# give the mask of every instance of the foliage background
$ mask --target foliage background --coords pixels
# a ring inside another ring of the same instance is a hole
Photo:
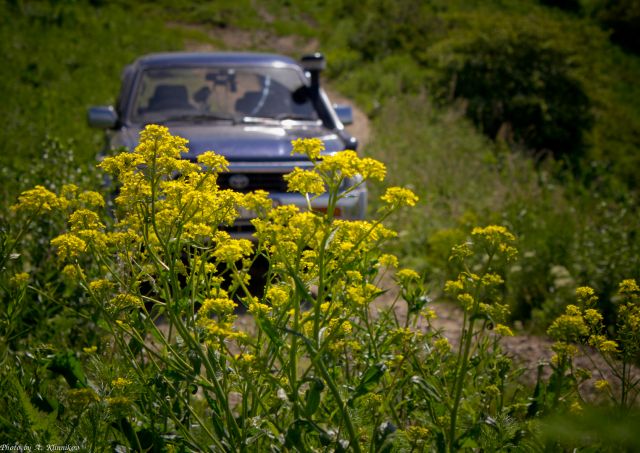
[[[7,63],[0,68],[0,114],[5,123],[0,133],[1,194],[8,201],[20,190],[39,182],[60,183],[50,159],[66,160],[72,152],[79,168],[92,165],[101,145],[101,135],[83,125],[87,106],[114,103],[122,67],[142,53],[183,48],[187,42],[224,50],[224,32],[238,30],[275,38],[238,43],[262,51],[281,36],[295,36],[299,43],[315,42],[327,54],[329,83],[362,106],[374,121],[374,139],[364,152],[385,161],[391,169],[392,183],[410,183],[423,200],[419,213],[398,221],[404,233],[400,248],[430,279],[439,280],[447,273],[446,251],[472,224],[503,223],[522,239],[522,259],[510,274],[508,295],[515,317],[543,325],[566,304],[567,288],[588,281],[609,301],[618,280],[638,276],[637,178],[640,140],[640,61],[634,53],[636,35],[628,32],[635,17],[636,3],[598,0],[566,2],[506,1],[405,1],[327,2],[302,0],[286,2],[221,1],[140,2],[135,5],[119,1],[8,1],[0,5],[0,47]]]
[[[37,218],[19,244],[11,241],[21,226],[9,208],[20,191],[40,183],[58,192],[64,182],[99,188],[101,180],[94,174],[95,158],[102,145],[101,134],[84,126],[87,106],[114,103],[121,69],[141,53],[194,47],[215,49],[283,51],[276,43],[291,37],[290,54],[299,57],[297,49],[314,44],[328,56],[328,85],[355,100],[373,120],[374,137],[363,153],[385,161],[392,184],[409,185],[420,195],[421,205],[393,221],[401,235],[391,251],[422,272],[433,289],[461,270],[448,259],[452,246],[465,240],[476,225],[503,224],[518,237],[519,260],[506,268],[500,296],[510,305],[512,320],[521,320],[532,330],[543,331],[573,301],[575,288],[589,283],[601,297],[608,326],[616,325],[617,283],[627,278],[639,278],[638,174],[640,135],[640,66],[637,28],[637,1],[582,0],[398,1],[205,1],[189,0],[129,3],[121,0],[8,0],[0,3],[0,51],[6,62],[0,68],[0,179],[0,254],[3,258],[1,326],[6,337],[2,360],[12,353],[12,371],[1,376],[0,383],[11,404],[4,410],[43,439],[57,442],[55,425],[57,389],[66,390],[88,380],[114,378],[127,368],[101,369],[98,362],[89,365],[95,375],[83,376],[79,358],[87,365],[98,331],[105,328],[85,292],[64,280],[49,246],[50,239],[65,230],[65,219]],[[554,436],[574,445],[584,439],[584,426],[595,426],[601,415],[586,413]],[[515,426],[508,417],[498,419],[500,441],[509,442]],[[12,276],[24,270],[31,274],[28,286],[10,286]],[[476,386],[455,385],[479,401],[486,381]],[[635,418],[623,416],[619,425],[624,433],[631,432]],[[548,399],[557,399],[561,386],[549,380]],[[253,37],[231,43],[224,38],[231,32]],[[495,432],[484,427],[484,445],[493,445]],[[454,359],[453,376],[466,376]],[[624,445],[634,448],[634,440],[619,436]],[[75,417],[87,426],[97,420]],[[443,369],[438,360],[429,376]],[[380,195],[382,188],[372,185],[372,195]],[[554,376],[564,376],[565,369],[555,368]],[[155,405],[151,397],[142,403]]]

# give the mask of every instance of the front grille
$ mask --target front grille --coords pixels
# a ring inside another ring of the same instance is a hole
[[[218,177],[218,184],[221,189],[232,189],[239,192],[249,192],[257,190],[264,190],[271,193],[287,191],[287,183],[283,180],[284,173],[221,173]],[[234,180],[239,181],[244,180],[242,186],[246,182],[246,187],[233,187],[234,185],[229,182]],[[247,177],[242,179],[242,176]]]

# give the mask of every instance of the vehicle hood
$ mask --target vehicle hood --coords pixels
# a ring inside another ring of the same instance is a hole
[[[320,138],[325,144],[326,153],[344,150],[344,145],[340,138],[333,132],[321,126],[312,125],[296,126],[291,127],[249,124],[237,125],[206,124],[208,125],[168,125],[170,133],[187,139],[189,151],[185,158],[194,159],[203,152],[211,150],[226,157],[230,161],[240,161],[291,160],[297,158],[291,156],[291,141],[300,138]],[[132,150],[137,146],[141,127],[129,127],[121,131],[122,144]]]

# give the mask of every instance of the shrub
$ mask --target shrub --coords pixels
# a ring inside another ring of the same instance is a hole
[[[596,17],[606,29],[611,30],[611,38],[614,42],[631,51],[636,53],[640,52],[640,36],[637,31],[640,27],[640,3],[634,0],[604,0],[596,8],[595,13]]]
[[[439,43],[430,50],[431,62],[437,73],[436,82],[441,98],[462,100],[466,112],[483,133],[492,138],[498,138],[542,154],[550,152],[556,156],[580,157],[584,150],[583,134],[591,128],[592,120],[590,101],[580,81],[574,73],[572,54],[551,36],[547,36],[544,31],[526,27],[521,29],[518,23],[485,30],[481,29]]]

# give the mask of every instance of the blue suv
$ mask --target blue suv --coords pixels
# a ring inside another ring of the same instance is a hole
[[[283,176],[297,167],[308,168],[312,164],[303,156],[291,154],[291,141],[300,138],[319,138],[325,143],[326,153],[357,148],[357,140],[345,130],[344,125],[352,123],[352,112],[350,106],[333,106],[319,83],[319,74],[326,65],[321,53],[305,56],[299,62],[285,56],[256,53],[197,53],[175,52],[142,56],[123,70],[121,90],[115,106],[91,107],[88,113],[89,124],[106,130],[107,149],[126,147],[133,150],[138,144],[139,132],[149,123],[166,125],[172,134],[189,139],[189,152],[185,157],[194,160],[204,151],[212,150],[225,156],[230,163],[229,172],[219,176],[219,185],[243,192],[261,189],[268,191],[275,204],[296,204],[302,209],[307,205],[302,195],[288,192]],[[336,217],[351,219],[364,219],[367,201],[366,185],[362,185],[344,198],[336,209]],[[236,236],[251,236],[251,212],[245,212],[229,230]],[[314,208],[321,210],[327,206],[327,196],[320,196],[314,200]],[[349,186],[357,181],[346,181]]]

